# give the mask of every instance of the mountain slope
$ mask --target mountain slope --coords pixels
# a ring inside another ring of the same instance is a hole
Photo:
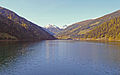
[[[43,28],[47,29],[45,30],[54,35],[55,35],[59,32],[63,30],[63,29],[60,28],[55,25],[52,25],[50,24],[48,25]]]
[[[62,31],[57,34],[56,36],[59,37],[68,37],[77,36],[80,31],[81,29],[82,31],[82,27],[85,28],[85,23],[87,25],[93,20],[88,20],[80,22],[79,22],[71,25],[66,28]]]
[[[120,16],[119,16],[117,17],[116,17],[106,22],[105,22],[99,26],[96,27],[92,30],[86,34],[85,33],[84,38],[88,38],[101,39],[114,40],[112,39],[116,40],[120,40]]]
[[[61,39],[74,38],[79,38],[81,36],[86,34],[93,29],[98,26],[104,23],[105,22],[109,21],[114,18],[120,16],[120,10],[117,11],[112,13],[99,18],[95,19],[88,20],[76,23],[69,26],[65,29],[59,33],[58,33],[56,37],[60,38]]]
[[[60,27],[60,29],[64,29],[68,27],[67,25],[64,25]]]
[[[2,41],[3,40],[6,40],[4,39],[8,40],[10,39],[19,40],[28,40],[26,41],[40,40],[55,39],[52,35],[47,32],[41,27],[40,27],[33,23],[19,16],[15,13],[9,10],[2,7],[0,7],[0,36],[1,34],[6,34],[7,36],[5,38],[1,36],[0,37]]]

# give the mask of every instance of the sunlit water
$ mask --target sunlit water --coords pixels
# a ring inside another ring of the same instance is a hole
[[[33,42],[0,42],[0,75],[120,75],[120,42],[109,42],[91,41],[77,41],[59,40],[54,40],[49,41]]]

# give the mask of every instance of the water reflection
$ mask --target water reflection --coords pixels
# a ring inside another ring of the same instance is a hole
[[[48,40],[50,41],[32,42],[0,42],[0,69],[1,67],[0,74],[3,75],[119,75],[120,73],[120,42],[113,42],[95,41],[81,41],[55,40]]]
[[[33,43],[29,42],[0,42],[0,69],[4,67],[7,67],[13,63],[11,62],[15,62],[17,58],[17,57],[22,56],[29,50],[29,51],[32,50],[29,46],[32,44],[32,45],[35,43],[31,42]]]

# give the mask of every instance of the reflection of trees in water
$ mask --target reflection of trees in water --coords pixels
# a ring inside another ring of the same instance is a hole
[[[30,42],[0,42],[0,67],[2,68],[4,66],[9,66],[10,62],[15,61],[15,59],[19,56],[23,55],[29,50],[29,46],[34,45],[34,43]]]

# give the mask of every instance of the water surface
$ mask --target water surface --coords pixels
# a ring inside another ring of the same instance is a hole
[[[93,41],[81,41],[63,40],[48,40],[50,41],[31,42],[0,42],[0,75],[120,75],[120,42],[111,42]]]

